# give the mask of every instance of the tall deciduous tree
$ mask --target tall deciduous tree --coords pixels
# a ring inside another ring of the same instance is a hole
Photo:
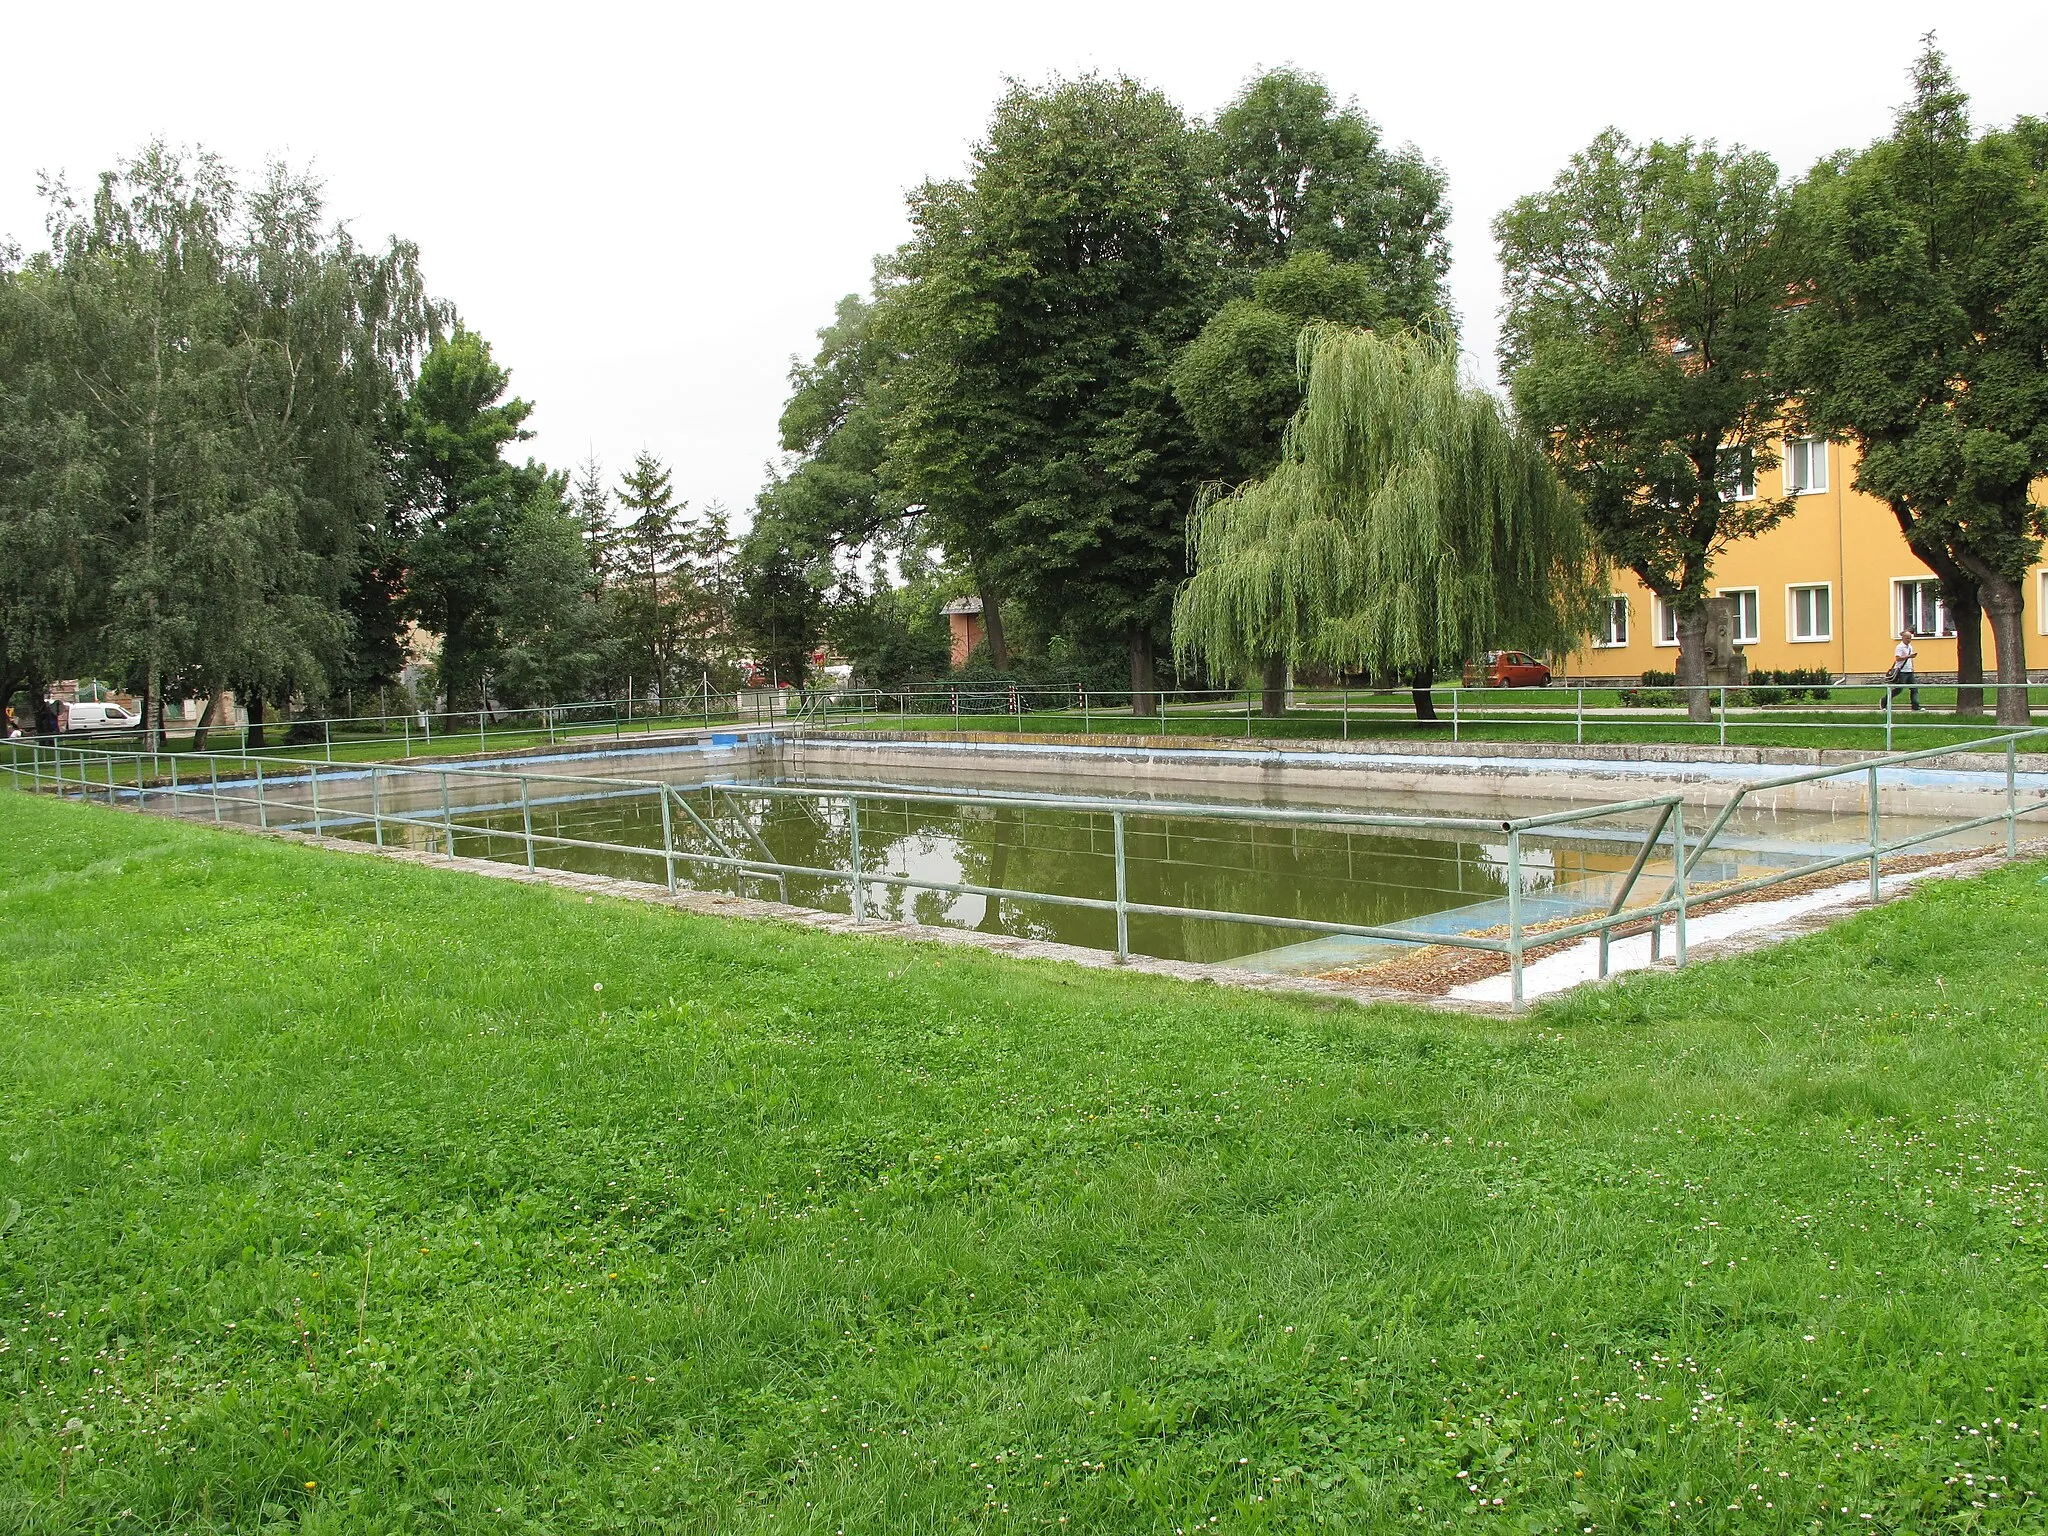
[[[509,393],[510,373],[494,361],[487,341],[461,327],[427,353],[400,417],[401,472],[409,515],[408,596],[419,619],[442,636],[441,676],[450,700],[478,691],[495,642],[496,611],[507,558],[509,529],[543,472],[511,466],[502,456],[505,446],[530,436],[523,425],[533,407]]]
[[[1727,543],[1765,531],[1790,512],[1789,499],[1736,500],[1727,493],[1732,459],[1768,466],[1784,415],[1786,385],[1772,358],[1774,328],[1796,269],[1783,234],[1785,196],[1774,164],[1763,154],[1689,143],[1637,145],[1611,129],[1576,156],[1548,191],[1519,201],[1495,222],[1508,290],[1501,355],[1521,417],[1550,429],[1554,459],[1579,499],[1604,553],[1631,570],[1678,615],[1679,671],[1695,720],[1711,716],[1705,687],[1704,608],[1714,557]]]
[[[1353,104],[1339,106],[1320,77],[1290,67],[1257,75],[1217,117],[1207,143],[1213,181],[1227,207],[1226,246],[1234,261],[1253,269],[1276,264],[1303,250],[1320,251],[1335,261],[1365,266],[1388,314],[1419,320],[1443,308],[1442,284],[1449,264],[1444,176],[1412,146],[1390,152],[1376,125]]]
[[[1454,347],[1414,331],[1385,336],[1317,323],[1303,333],[1300,352],[1308,387],[1279,463],[1270,473],[1204,505],[1190,528],[1194,570],[1174,604],[1176,648],[1231,673],[1250,670],[1274,656],[1413,681],[1418,716],[1434,718],[1427,689],[1436,668],[1490,647],[1566,649],[1591,629],[1598,563],[1575,504],[1547,461],[1541,441],[1516,427],[1487,392],[1460,386]]]
[[[2042,548],[2043,512],[2030,490],[2048,466],[2048,124],[2024,119],[2011,130],[1973,137],[1964,96],[1931,40],[1913,72],[1914,93],[1890,137],[1853,156],[1822,162],[1800,189],[1797,206],[1812,296],[1795,316],[1788,334],[1802,417],[1814,428],[1860,446],[1856,486],[1890,505],[1910,546],[1937,576],[1957,631],[1959,680],[1969,684],[1982,678],[1980,610],[1991,619],[2000,685],[1996,718],[2009,725],[2027,722],[2023,578]],[[1981,709],[1981,694],[1965,688],[1958,707]]]
[[[1020,597],[1054,627],[1126,638],[1136,702],[1148,708],[1154,685],[1154,643],[1183,564],[1182,527],[1204,469],[1198,443],[1170,394],[1169,360],[1198,329],[1216,289],[1217,209],[1196,137],[1172,102],[1130,80],[1088,77],[1037,92],[1013,86],[999,105],[968,182],[929,184],[912,197],[915,237],[901,258],[905,332],[889,465],[907,500],[925,506],[942,546]]]

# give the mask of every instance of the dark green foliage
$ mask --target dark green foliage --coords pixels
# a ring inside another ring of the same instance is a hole
[[[1553,457],[1578,498],[1604,555],[1633,572],[1680,615],[1679,673],[1692,683],[1704,682],[1704,608],[1715,552],[1731,540],[1753,536],[1790,514],[1789,499],[1736,501],[1723,494],[1732,455],[1746,454],[1756,466],[1772,464],[1788,386],[1771,358],[1775,321],[1798,269],[1781,231],[1784,198],[1774,164],[1764,154],[1686,142],[1638,146],[1611,129],[1576,156],[1548,191],[1519,201],[1494,222],[1509,291],[1500,353],[1521,419],[1550,431]],[[1704,692],[1691,698],[1696,718],[1708,707]]]
[[[1750,687],[1727,690],[1730,706],[1766,706],[1789,702],[1826,701],[1831,697],[1833,676],[1827,669],[1752,669],[1749,673]],[[1641,675],[1641,687],[1618,689],[1618,701],[1625,706],[1666,707],[1682,702],[1676,673],[1647,668]]]
[[[419,619],[442,637],[440,681],[451,702],[477,698],[495,647],[495,623],[510,551],[512,530],[528,500],[540,491],[546,472],[531,463],[521,469],[502,457],[504,447],[530,436],[523,425],[533,406],[517,397],[506,399],[511,375],[494,361],[487,341],[461,327],[427,354],[400,416],[400,471],[408,517],[408,597]]]
[[[1255,275],[1250,299],[1231,299],[1209,319],[1198,336],[1175,357],[1170,377],[1176,401],[1229,480],[1238,480],[1266,472],[1277,462],[1285,427],[1302,401],[1302,381],[1297,364],[1297,344],[1303,327],[1315,319],[1367,328],[1389,317],[1388,302],[1365,264],[1334,262],[1324,251],[1308,248]],[[1427,316],[1397,314],[1396,319],[1419,320]]]
[[[1363,266],[1385,312],[1416,321],[1441,312],[1449,256],[1444,176],[1414,148],[1387,151],[1376,126],[1351,102],[1340,108],[1318,75],[1281,67],[1256,76],[1219,115],[1207,140],[1213,182],[1225,206],[1225,247],[1234,263],[1250,271],[1281,263],[1301,251],[1318,251],[1335,262]],[[1315,312],[1315,317],[1349,320],[1348,316]]]
[[[1170,395],[1167,362],[1200,326],[1215,290],[1216,210],[1195,136],[1173,103],[1130,80],[1086,78],[1036,92],[1013,86],[999,105],[968,182],[927,184],[911,199],[916,235],[901,257],[904,359],[894,374],[899,397],[889,463],[908,500],[923,504],[947,553],[1019,597],[1064,632],[1121,633],[1144,645],[1163,621],[1182,562],[1182,525],[1204,471],[1195,437]]]
[[[1962,92],[1931,42],[1914,70],[1915,94],[1889,139],[1818,165],[1801,189],[1797,207],[1812,296],[1791,325],[1787,350],[1801,392],[1800,413],[1819,432],[1855,440],[1861,452],[1856,486],[1891,505],[1916,552],[1938,575],[1968,652],[1976,649],[1978,605],[1991,620],[2001,684],[2025,681],[2024,579],[2048,530],[2032,489],[2048,466],[2048,126],[2025,118],[2008,130],[1973,137]],[[2002,724],[2026,722],[2023,691],[2001,689],[1997,715]]]

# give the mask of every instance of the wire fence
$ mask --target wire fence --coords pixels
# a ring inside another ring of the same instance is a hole
[[[1667,793],[1519,817],[1424,815],[849,782],[696,782],[470,762],[418,765],[175,753],[156,760],[102,748],[36,744],[6,764],[13,789],[269,831],[352,838],[447,856],[519,861],[530,871],[593,853],[646,866],[671,893],[682,884],[769,883],[788,901],[792,881],[843,891],[856,925],[868,921],[877,891],[912,890],[1082,908],[1113,916],[1116,959],[1131,957],[1133,917],[1238,925],[1407,946],[1444,946],[1505,956],[1512,1005],[1523,1006],[1526,952],[1597,936],[1600,976],[1609,974],[1611,942],[1624,930],[1648,931],[1653,961],[1669,928],[1675,962],[1685,964],[1696,877],[1710,851],[1730,858],[1739,875],[1714,883],[1712,900],[1726,901],[1839,867],[1865,864],[1874,900],[1884,858],[2002,825],[2005,855],[2017,857],[2022,819],[2048,813],[2048,796],[2021,801],[2018,751],[2048,739],[2048,729],[2004,732],[2003,804],[1972,816],[1949,817],[1888,837],[1880,817],[1884,775],[1946,752],[1938,747],[1755,780],[1736,787],[1711,824],[1689,833],[1685,796]],[[1497,847],[1505,902],[1483,925],[1354,922],[1278,911],[1138,899],[1129,886],[1132,827],[1161,821],[1439,835]],[[892,807],[1007,808],[1073,817],[1104,839],[1109,887],[1095,891],[956,879],[879,865],[862,839]],[[1757,862],[1725,839],[1739,811],[1780,790],[1841,779],[1865,800],[1859,838],[1743,877]],[[775,855],[750,805],[788,803],[831,831],[830,857],[804,862]],[[1577,851],[1580,889],[1557,889],[1561,853]],[[610,820],[596,827],[563,820],[564,809],[602,807]],[[1550,898],[1532,914],[1532,893]]]
[[[1159,689],[1149,695],[1071,685],[1039,687],[1001,683],[946,683],[808,693],[793,704],[792,719],[819,724],[1007,724],[1084,732],[1123,730],[1163,735],[1269,735],[1346,740],[1398,728],[1446,734],[1452,742],[1483,738],[1492,731],[1540,728],[1584,745],[1589,735],[1645,734],[1681,743],[1739,744],[1747,737],[1855,733],[1860,739],[1881,739],[1886,752],[1935,732],[1954,745],[1996,745],[2012,727],[1977,714],[1955,714],[1955,684],[1829,684],[1741,688],[1716,686],[1693,690],[1559,684],[1515,689],[1438,684],[1427,689],[1289,688],[1282,709],[1271,714],[1257,690]],[[1979,692],[1995,701],[2002,689],[2023,694],[2030,710],[2048,706],[2048,686],[1984,683]],[[1683,695],[1696,690],[1705,698],[1709,719],[1690,720]]]

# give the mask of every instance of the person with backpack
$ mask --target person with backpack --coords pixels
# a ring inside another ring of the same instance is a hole
[[[1894,663],[1887,676],[1887,680],[1894,685],[1888,695],[1887,704],[1895,701],[1902,690],[1909,694],[1911,711],[1921,711],[1915,679],[1914,663],[1917,653],[1913,643],[1916,634],[1909,625],[1901,631],[1894,655]]]

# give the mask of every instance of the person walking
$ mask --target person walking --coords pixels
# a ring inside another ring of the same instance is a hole
[[[1888,678],[1894,685],[1889,692],[1887,703],[1894,702],[1902,690],[1909,694],[1911,711],[1921,711],[1915,677],[1914,665],[1917,652],[1913,644],[1915,633],[1910,626],[1901,630],[1894,654],[1894,662]]]

